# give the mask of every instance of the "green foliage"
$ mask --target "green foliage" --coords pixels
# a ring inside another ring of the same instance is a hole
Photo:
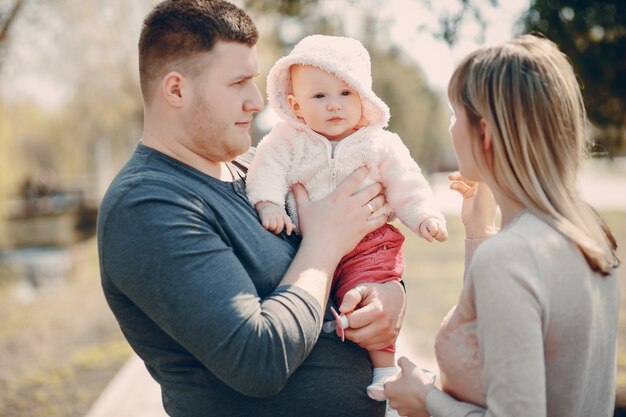
[[[602,151],[606,151],[611,155],[626,152],[626,81],[626,14],[626,8],[621,0],[606,1],[588,0],[534,0],[523,19],[525,31],[536,31],[544,34],[559,45],[562,51],[569,56],[583,86],[583,95],[590,119],[601,131],[597,138]]]
[[[372,60],[373,84],[374,90],[386,103],[390,107],[391,117],[388,129],[398,134],[409,149],[412,156],[425,171],[430,172],[441,169],[444,162],[444,149],[448,141],[446,126],[447,111],[439,96],[430,88],[418,66],[393,51],[382,51],[369,47]]]
[[[261,2],[257,0],[246,0],[244,3],[244,9],[251,12],[270,13],[276,13],[285,16],[295,16],[302,15],[309,7],[314,6],[320,1],[316,0],[276,0],[268,2]]]

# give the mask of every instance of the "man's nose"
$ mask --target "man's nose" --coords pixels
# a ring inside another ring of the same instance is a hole
[[[245,111],[250,112],[258,112],[262,110],[264,106],[264,102],[261,94],[256,84],[253,84],[252,90],[248,99],[244,101],[243,107]]]

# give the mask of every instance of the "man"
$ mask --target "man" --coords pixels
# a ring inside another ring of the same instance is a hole
[[[102,203],[97,227],[103,291],[124,335],[161,386],[164,408],[173,417],[218,416],[383,416],[384,406],[367,398],[365,390],[372,373],[366,349],[380,349],[395,340],[404,306],[404,292],[398,283],[361,286],[347,295],[341,310],[351,312],[360,302],[360,308],[349,315],[352,328],[345,335],[355,343],[342,344],[335,334],[319,336],[336,262],[366,234],[384,224],[386,217],[370,218],[371,210],[384,204],[379,183],[358,191],[366,169],[358,170],[327,199],[311,203],[302,187],[294,188],[301,224],[302,238],[266,232],[245,195],[242,171],[231,161],[249,149],[252,115],[264,106],[254,80],[258,70],[255,46],[258,32],[248,15],[228,2],[204,0],[167,0],[158,5],[145,20],[139,44],[140,78],[144,102],[144,136],[130,160],[114,180]]]

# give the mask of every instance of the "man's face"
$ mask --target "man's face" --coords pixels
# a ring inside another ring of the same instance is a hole
[[[191,96],[184,114],[185,124],[194,152],[213,162],[223,162],[230,161],[247,150],[252,145],[249,132],[252,122],[253,113],[260,111],[263,107],[263,100],[254,80],[258,73],[258,65],[255,48],[241,43],[219,41],[201,62],[205,67],[198,75],[190,78],[190,92]]]

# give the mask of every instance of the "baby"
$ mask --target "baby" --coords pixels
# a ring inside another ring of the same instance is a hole
[[[375,211],[369,204],[373,216],[387,214],[398,219],[410,229],[428,241],[447,239],[445,219],[435,203],[431,188],[399,136],[386,130],[390,115],[388,106],[372,91],[371,67],[369,53],[358,40],[343,37],[314,35],[301,40],[290,54],[278,60],[269,72],[267,86],[269,103],[282,119],[259,144],[247,177],[247,195],[257,210],[264,227],[277,234],[284,230],[289,234],[297,227],[297,213],[290,186],[298,182],[304,185],[312,202],[329,194],[337,184],[359,167],[368,166],[369,174],[362,187],[379,181],[384,187],[387,204]],[[385,282],[401,279],[404,268],[401,246],[405,238],[396,227],[387,224],[363,238],[354,250],[343,258],[335,271],[332,290],[335,303],[339,306],[346,292],[362,282]],[[394,355],[395,347],[391,346],[381,351],[371,351],[370,355],[374,368],[372,384],[366,389],[370,397],[380,401],[384,400],[383,383],[396,372]],[[340,329],[349,323],[343,315],[337,322]]]

